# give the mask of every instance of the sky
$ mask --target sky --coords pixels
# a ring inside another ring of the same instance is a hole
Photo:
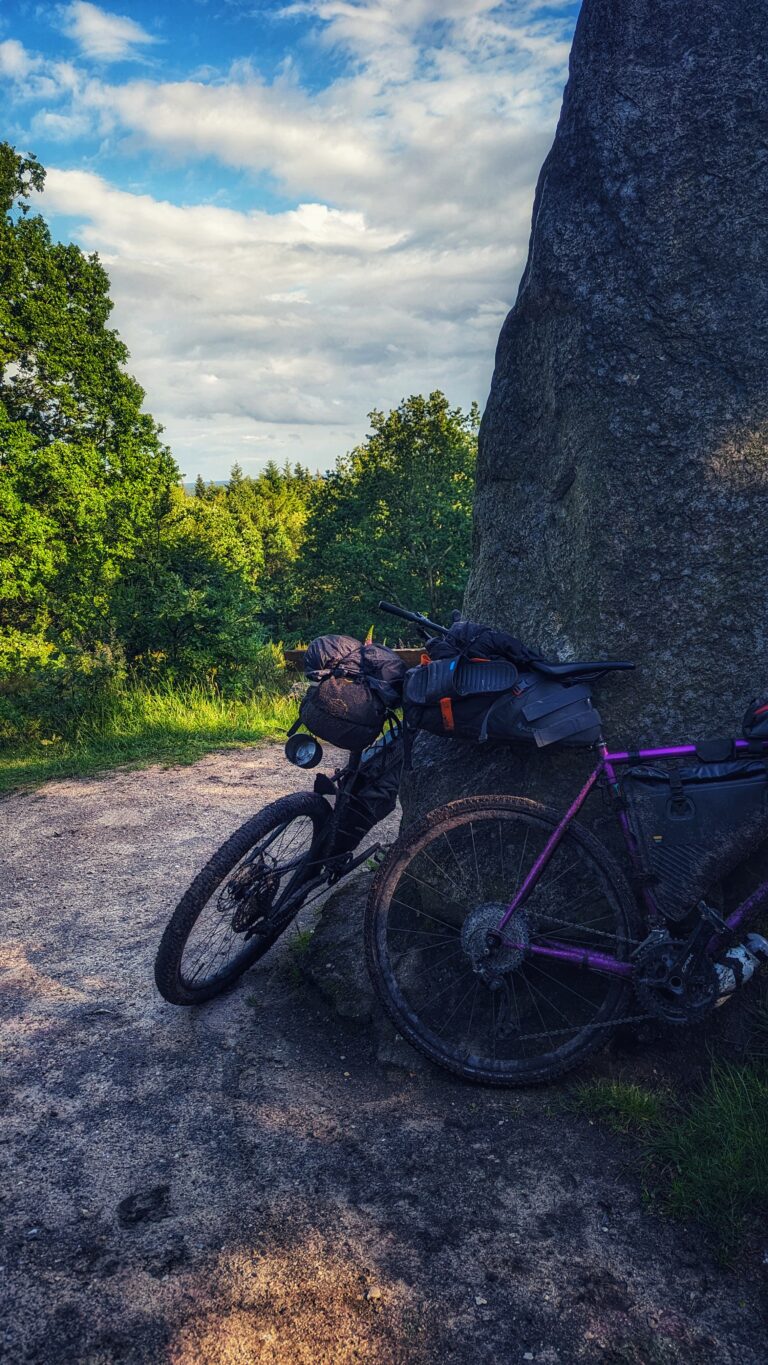
[[[0,0],[0,138],[40,157],[48,173],[38,204],[56,237],[98,252],[110,275],[114,323],[131,352],[130,364],[186,478],[225,479],[234,461],[252,476],[270,459],[324,469],[365,438],[371,409],[388,411],[409,395],[442,389],[453,406],[486,403],[497,339],[525,263],[534,186],[557,121],[578,5],[574,0],[158,0],[120,0],[111,8],[81,1]]]

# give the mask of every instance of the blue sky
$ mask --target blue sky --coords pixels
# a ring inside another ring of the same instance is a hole
[[[41,207],[57,236],[99,252],[111,276],[115,323],[131,349],[131,365],[187,477],[223,478],[235,459],[252,474],[270,457],[325,468],[366,433],[368,410],[395,406],[406,394],[442,388],[454,404],[485,403],[496,339],[524,264],[534,184],[557,118],[578,4],[501,0],[188,0],[184,3],[46,4],[0,0],[0,137],[38,155],[49,172]]]

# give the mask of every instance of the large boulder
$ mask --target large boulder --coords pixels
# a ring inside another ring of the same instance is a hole
[[[340,1018],[371,1027],[378,1063],[412,1072],[422,1070],[429,1064],[398,1033],[379,1003],[367,970],[363,928],[364,913],[373,873],[362,871],[340,883],[323,903],[307,947],[298,960],[302,975],[317,989]]]
[[[474,562],[466,600],[467,614],[508,629],[559,658],[621,657],[638,661],[638,673],[601,684],[598,701],[609,737],[628,745],[736,732],[747,700],[768,686],[768,190],[766,4],[748,0],[584,0],[575,35],[560,122],[536,190],[529,256],[517,299],[500,335],[490,396],[481,427],[475,514]],[[446,769],[444,743],[423,742],[404,798],[408,817],[435,798],[470,790],[526,788],[561,795],[559,774],[572,786],[578,761],[458,751]]]

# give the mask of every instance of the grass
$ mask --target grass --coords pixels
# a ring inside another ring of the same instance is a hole
[[[583,1084],[576,1089],[575,1106],[582,1112],[598,1119],[613,1131],[624,1134],[631,1132],[646,1133],[662,1123],[665,1110],[665,1097],[638,1085],[617,1080],[600,1079],[596,1081]]]
[[[660,1169],[663,1203],[668,1212],[681,1217],[695,1217],[715,1234],[724,1252],[730,1255],[749,1228],[762,1225],[768,1202],[768,1075],[760,1068],[716,1063],[704,1088],[673,1121],[665,1122],[648,1144],[648,1157]]]
[[[214,749],[253,744],[265,739],[280,739],[297,716],[297,702],[283,695],[260,694],[241,700],[226,699],[213,689],[195,686],[177,690],[134,687],[111,699],[83,722],[76,739],[56,739],[0,749],[0,794],[53,779],[89,775],[122,765],[138,767],[154,763],[190,763]]]
[[[314,930],[311,926],[298,930],[293,934],[288,943],[288,956],[286,962],[286,966],[289,978],[296,987],[304,984],[303,962],[309,951],[312,941]]]
[[[575,1107],[619,1134],[635,1134],[643,1147],[643,1166],[657,1207],[675,1217],[697,1220],[711,1231],[725,1260],[732,1259],[743,1237],[762,1221],[768,1208],[768,1073],[759,1062],[755,1065],[715,1062],[704,1087],[683,1104],[674,1102],[668,1093],[659,1094],[632,1083],[604,1079],[582,1085],[576,1090]]]

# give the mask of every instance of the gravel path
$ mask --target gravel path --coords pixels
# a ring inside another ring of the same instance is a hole
[[[738,1275],[723,1271],[696,1230],[670,1224],[646,1210],[632,1147],[568,1111],[564,1087],[522,1093],[478,1091],[431,1070],[381,1067],[368,1029],[341,1021],[292,968],[290,948],[267,960],[230,996],[194,1012],[171,1008],[155,994],[150,968],[160,933],[181,890],[215,847],[262,803],[309,781],[284,764],[280,747],[211,755],[193,767],[149,770],[61,783],[3,801],[2,1089],[0,1093],[2,1268],[0,1355],[12,1362],[141,1362],[209,1365],[382,1363],[503,1362],[766,1365],[760,1267],[749,1265]]]

